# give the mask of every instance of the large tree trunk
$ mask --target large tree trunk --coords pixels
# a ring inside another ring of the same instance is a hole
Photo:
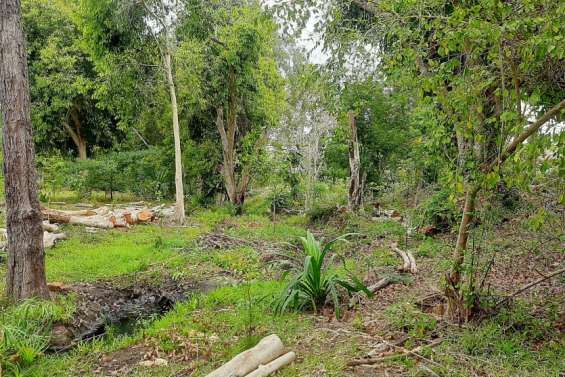
[[[175,152],[175,186],[176,192],[175,219],[180,223],[184,222],[185,217],[184,200],[184,195],[182,169],[182,160],[180,134],[180,131],[178,115],[178,110],[175,86],[172,71],[170,51],[166,51],[164,58],[164,64],[170,92],[172,112]]]
[[[41,213],[37,192],[34,150],[30,112],[30,100],[27,61],[24,37],[22,29],[20,0],[1,0],[0,5],[0,104],[4,121],[3,132],[6,216],[8,239],[7,292],[8,299],[17,301],[31,297],[49,298],[46,281]]]
[[[355,115],[351,110],[348,114],[350,129],[351,127],[351,135],[349,155],[350,171],[349,193],[348,202],[350,211],[357,212],[361,206],[363,193],[362,187],[360,167],[360,150]]]

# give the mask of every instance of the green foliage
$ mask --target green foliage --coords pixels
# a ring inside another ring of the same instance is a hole
[[[106,148],[122,138],[122,133],[118,130],[111,114],[100,108],[96,93],[100,85],[93,61],[89,57],[76,21],[77,1],[24,0],[22,4],[24,23],[26,33],[32,107],[32,118],[34,126],[34,137],[39,150],[46,152],[56,150],[66,155],[70,150],[78,148],[73,140],[72,132],[83,139],[91,150],[93,145]]]
[[[17,370],[18,366],[26,367],[32,364],[48,347],[53,323],[68,320],[74,310],[72,299],[66,299],[59,303],[31,299],[19,304],[8,308],[0,313],[0,365]]]
[[[452,199],[449,191],[445,190],[442,190],[435,193],[420,205],[416,210],[419,218],[418,223],[423,226],[432,225],[438,229],[444,231],[449,229],[459,220],[459,211]]]
[[[358,278],[353,275],[350,276],[351,281],[344,280],[336,273],[330,270],[334,257],[332,256],[329,261],[325,260],[335,242],[345,239],[346,235],[326,243],[323,247],[309,231],[306,237],[301,238],[302,243],[306,254],[303,271],[294,277],[274,303],[274,311],[279,314],[289,309],[298,310],[310,309],[315,312],[325,306],[328,299],[333,304],[336,317],[339,318],[340,312],[340,301],[338,287],[344,288],[348,294],[363,292],[369,296],[373,295]]]
[[[105,191],[111,199],[114,192],[130,192],[144,198],[157,199],[172,196],[173,168],[172,157],[161,148],[152,148],[140,151],[108,153],[96,159],[72,161],[64,160],[58,157],[41,158],[38,162],[39,170],[42,177],[42,184],[43,194],[47,200],[52,193],[63,188],[74,190],[86,195],[94,191]]]
[[[564,356],[563,343],[551,325],[551,320],[555,320],[558,316],[558,309],[554,306],[547,307],[543,316],[530,314],[532,309],[522,304],[510,309],[504,309],[497,315],[470,329],[465,329],[460,338],[454,340],[454,348],[463,353],[478,358],[487,358],[496,360],[499,369],[503,370],[505,375],[557,375],[562,367],[562,361]]]

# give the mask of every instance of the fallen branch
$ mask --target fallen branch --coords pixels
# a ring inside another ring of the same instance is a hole
[[[261,365],[267,364],[283,355],[284,351],[284,347],[282,342],[278,336],[274,334],[264,338],[254,347],[237,355],[230,361],[206,376],[207,377],[245,377],[251,372],[256,370]]]
[[[294,352],[289,352],[280,357],[265,365],[261,365],[254,371],[250,373],[244,377],[266,377],[272,374],[293,362],[295,360],[296,356]]]
[[[366,288],[372,293],[375,293],[380,290],[385,288],[394,283],[398,281],[397,280],[391,277],[385,277],[374,284]],[[349,305],[350,308],[356,305],[360,302],[361,295],[359,294],[355,294],[351,299]]]
[[[511,299],[525,291],[553,277],[563,273],[565,272],[565,268],[564,268],[557,270],[550,273],[537,280],[527,284],[522,287],[513,293],[496,303],[495,308],[496,308],[507,302]]]
[[[437,363],[419,354],[424,348],[430,347],[432,348],[442,343],[444,339],[443,338],[439,338],[427,344],[419,346],[411,350],[409,350],[403,347],[392,344],[390,344],[394,347],[398,348],[401,352],[394,353],[389,355],[372,358],[358,359],[348,362],[347,366],[372,365],[378,363],[387,361],[402,356],[413,356],[422,360],[426,361],[435,365],[439,365]]]
[[[44,231],[43,238],[44,248],[49,248],[55,245],[56,241],[67,238],[67,235],[64,233],[52,233],[48,231]],[[4,228],[0,228],[0,249],[3,249],[7,247],[7,230]]]
[[[399,271],[404,272],[409,272],[413,274],[417,273],[417,267],[415,259],[411,252],[407,251],[401,250],[396,243],[391,243],[391,249],[402,258],[403,262],[403,266],[399,268]]]

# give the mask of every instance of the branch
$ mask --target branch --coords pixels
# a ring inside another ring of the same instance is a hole
[[[211,41],[212,41],[224,47],[224,48],[228,48],[227,47],[226,43],[225,43],[217,38],[218,37],[212,36],[210,37]]]
[[[549,110],[542,116],[537,120],[530,125],[524,132],[515,138],[509,146],[505,149],[503,153],[489,164],[484,167],[483,172],[487,173],[493,170],[495,166],[497,166],[503,163],[507,160],[509,156],[513,154],[520,145],[527,139],[544,125],[544,124],[557,115],[558,115],[561,110],[565,109],[565,99],[558,104]]]
[[[503,299],[496,304],[495,307],[498,307],[503,304],[510,300],[512,298],[518,295],[532,287],[545,281],[549,279],[554,276],[561,274],[565,272],[565,268],[562,268],[542,277],[542,278],[539,279],[524,286],[515,292],[508,296]]]
[[[151,147],[151,146],[142,135],[135,127],[132,127],[133,132],[136,134],[145,145],[147,147]]]

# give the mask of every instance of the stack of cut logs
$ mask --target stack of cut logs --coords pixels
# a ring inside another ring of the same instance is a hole
[[[82,225],[88,227],[106,229],[125,227],[130,227],[131,225],[150,222],[157,217],[166,217],[170,215],[171,210],[163,205],[152,208],[144,207],[130,207],[115,209],[111,209],[105,206],[95,209],[67,210],[59,210],[46,208],[42,208],[42,213],[43,221],[42,225],[44,232],[44,248],[51,248],[58,240],[67,238],[67,234],[59,232],[59,226],[56,224],[67,224]],[[0,249],[5,249],[7,245],[7,233],[6,229],[0,228]]]
[[[109,229],[119,227],[128,227],[135,224],[151,222],[155,217],[155,212],[148,208],[137,208],[133,207],[129,208],[111,210],[109,207],[104,206],[97,209],[87,209],[71,211],[67,211],[42,208],[43,219],[51,223],[59,223],[79,225],[105,229]]]

